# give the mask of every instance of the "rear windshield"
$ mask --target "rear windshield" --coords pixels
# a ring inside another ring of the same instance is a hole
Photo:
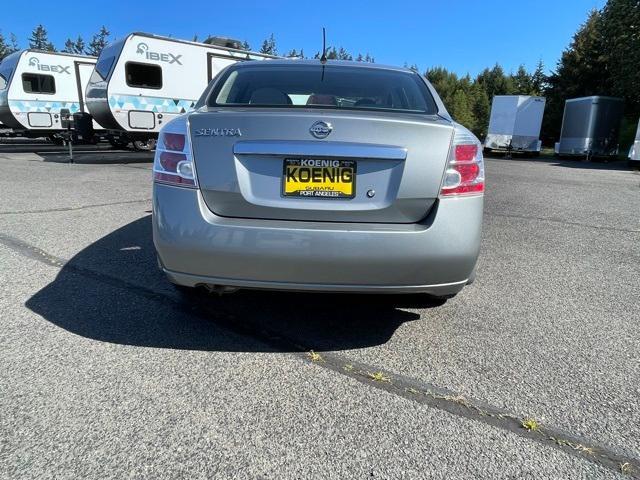
[[[331,65],[270,65],[268,60],[251,66],[231,67],[217,84],[209,98],[209,106],[274,107],[299,108],[319,108],[393,111],[426,114],[437,114],[437,108],[433,99],[423,80],[415,73],[374,68]]]

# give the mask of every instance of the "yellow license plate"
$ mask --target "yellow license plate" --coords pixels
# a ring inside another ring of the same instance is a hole
[[[284,159],[282,187],[283,196],[307,197],[312,198],[353,198],[355,194],[356,162],[352,160],[340,160],[296,158],[296,159]]]

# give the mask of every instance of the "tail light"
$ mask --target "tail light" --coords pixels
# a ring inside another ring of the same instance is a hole
[[[186,187],[193,188],[197,187],[196,175],[191,152],[189,140],[185,125],[184,131],[178,132],[161,132],[157,143],[154,161],[153,174],[155,182]]]
[[[470,133],[457,127],[455,132],[453,144],[450,152],[446,171],[443,180],[440,195],[442,197],[458,196],[479,195],[483,194],[485,185],[483,155],[480,144],[476,138]]]

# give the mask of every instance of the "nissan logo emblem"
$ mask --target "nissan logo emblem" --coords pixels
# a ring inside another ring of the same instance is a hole
[[[312,135],[316,138],[321,139],[325,138],[332,132],[333,128],[331,124],[323,121],[317,121],[311,126],[309,130]]]

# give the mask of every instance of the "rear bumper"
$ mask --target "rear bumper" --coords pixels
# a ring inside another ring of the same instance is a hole
[[[440,296],[453,295],[462,289],[472,274],[478,256],[481,232],[483,198],[479,197],[440,200],[435,213],[422,224],[387,224],[310,222],[249,219],[218,217],[208,209],[198,190],[154,184],[153,229],[154,242],[163,269],[173,283],[188,286],[203,284],[266,289],[386,293],[413,293],[422,292]]]

